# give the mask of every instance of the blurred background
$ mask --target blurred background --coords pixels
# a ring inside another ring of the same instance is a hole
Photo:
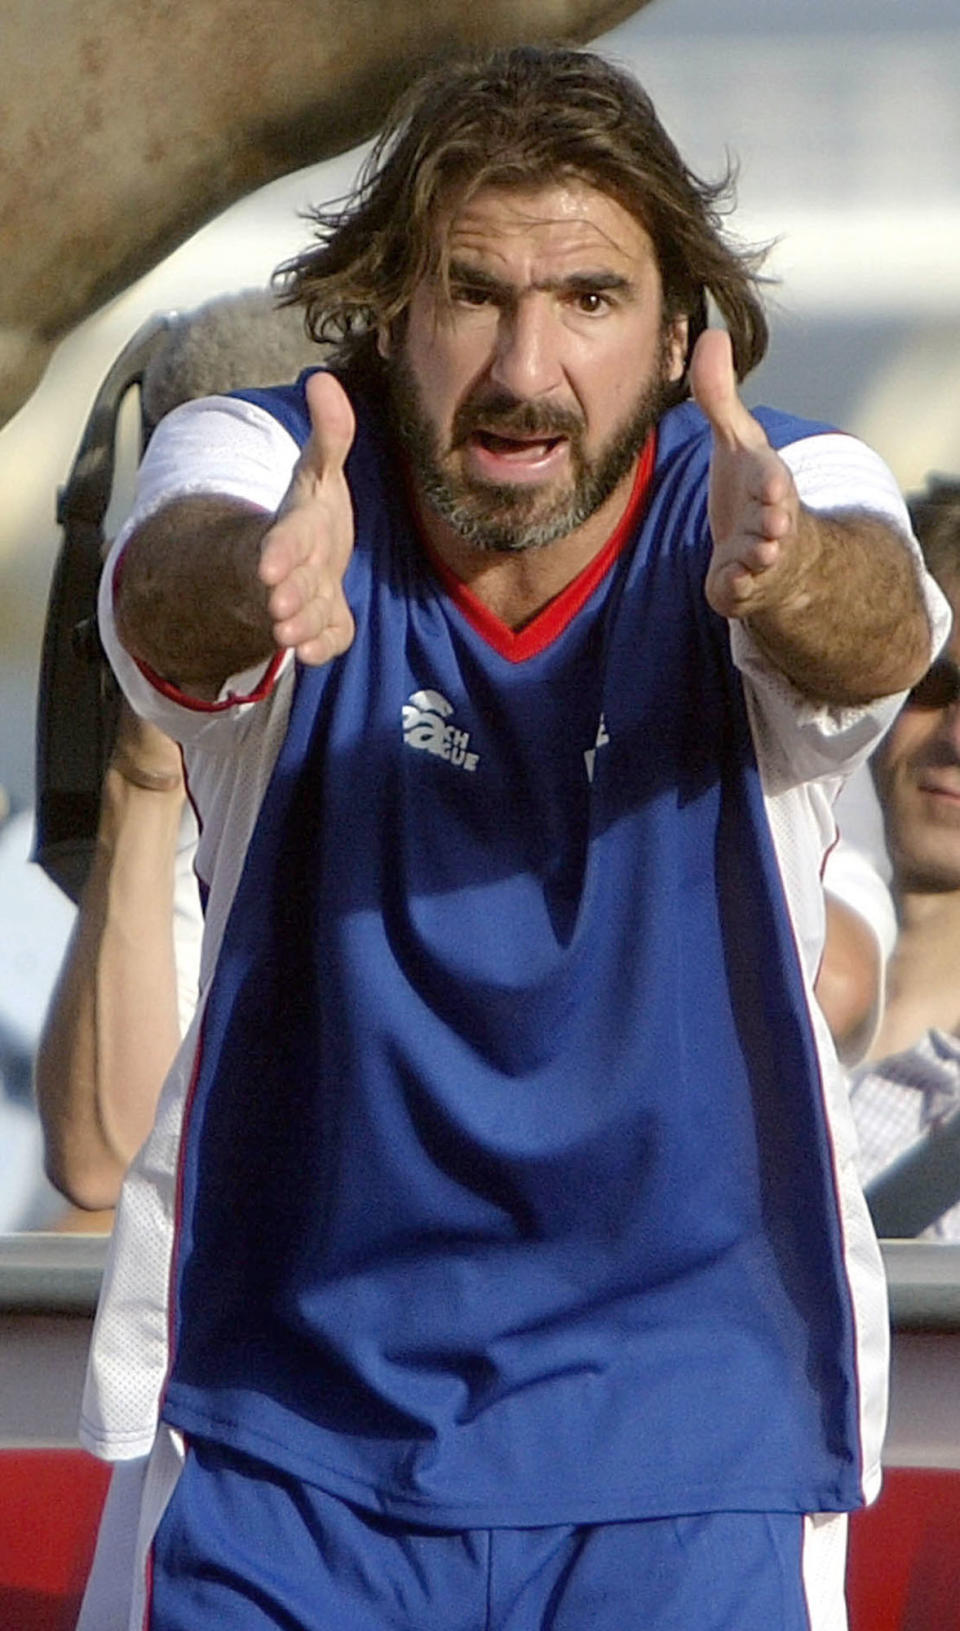
[[[731,225],[739,238],[772,246],[767,269],[778,279],[770,295],[773,340],[769,357],[749,382],[747,397],[835,423],[863,437],[886,458],[906,491],[921,485],[929,472],[960,473],[960,10],[952,0],[778,0],[658,0],[595,45],[637,72],[687,160],[704,176],[717,176],[729,153],[739,164],[739,207]],[[304,243],[303,207],[344,192],[363,154],[357,151],[278,181],[233,207],[64,341],[32,399],[0,433],[0,783],[5,818],[0,829],[0,1068],[5,1098],[21,1109],[0,1137],[0,1230],[40,1226],[55,1217],[57,1202],[39,1181],[39,1138],[29,1107],[30,1058],[72,917],[70,904],[30,861],[36,683],[46,598],[58,542],[55,507],[96,389],[113,358],[146,318],[159,311],[189,308],[218,293],[265,284],[274,266]]]

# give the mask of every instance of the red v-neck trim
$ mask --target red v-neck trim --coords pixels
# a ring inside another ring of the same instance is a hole
[[[432,566],[450,597],[470,624],[494,650],[512,662],[521,662],[543,651],[562,634],[585,604],[627,544],[646,506],[656,458],[656,432],[651,430],[640,453],[634,482],[625,512],[613,533],[599,552],[557,596],[521,630],[516,631],[489,609],[424,540],[424,545]]]

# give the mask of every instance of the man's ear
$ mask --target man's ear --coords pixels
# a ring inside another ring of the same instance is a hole
[[[689,316],[684,313],[671,318],[667,324],[665,353],[666,359],[666,381],[676,382],[683,378],[688,363],[689,327]]]

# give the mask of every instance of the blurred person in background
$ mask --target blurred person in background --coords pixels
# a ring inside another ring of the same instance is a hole
[[[862,1177],[868,1185],[927,1134],[936,1133],[960,1106],[960,480],[936,477],[909,503],[912,519],[928,568],[945,593],[955,616],[950,642],[909,695],[898,718],[873,757],[872,770],[884,822],[898,932],[888,965],[885,1009],[866,1062],[853,1074],[852,1099],[861,1146]],[[960,1239],[960,1142],[955,1146],[956,1201],[923,1231],[931,1238]]]

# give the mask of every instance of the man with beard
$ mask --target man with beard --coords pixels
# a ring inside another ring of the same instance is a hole
[[[176,411],[154,435],[132,517],[104,574],[103,638],[135,707],[180,740],[202,830],[197,866],[208,897],[199,1015],[165,1085],[153,1132],[124,1186],[84,1407],[84,1440],[101,1454],[150,1455],[141,1525],[140,1625],[173,1628],[612,1628],[795,1631],[843,1624],[843,1514],[877,1489],[886,1359],[882,1270],[855,1177],[846,1087],[812,991],[823,939],[822,863],[839,778],[867,753],[946,632],[941,597],[921,578],[903,504],[883,464],[852,439],[740,402],[736,386],[766,345],[754,263],[719,232],[720,190],[689,172],[633,80],[585,53],[523,48],[430,76],[399,106],[352,201],[317,220],[320,241],[284,272],[316,336],[342,341],[334,369]],[[706,330],[711,295],[730,332]]]
[[[871,763],[883,817],[899,931],[888,967],[886,1009],[868,1061],[854,1075],[852,1098],[861,1148],[861,1175],[868,1185],[901,1156],[927,1157],[933,1165],[915,1168],[909,1185],[887,1203],[902,1210],[884,1225],[889,1232],[924,1233],[939,1239],[960,1239],[960,1140],[957,1135],[957,1112],[960,1107],[960,629],[960,482],[934,478],[909,507],[927,566],[951,603],[955,625],[948,645],[910,695]]]

